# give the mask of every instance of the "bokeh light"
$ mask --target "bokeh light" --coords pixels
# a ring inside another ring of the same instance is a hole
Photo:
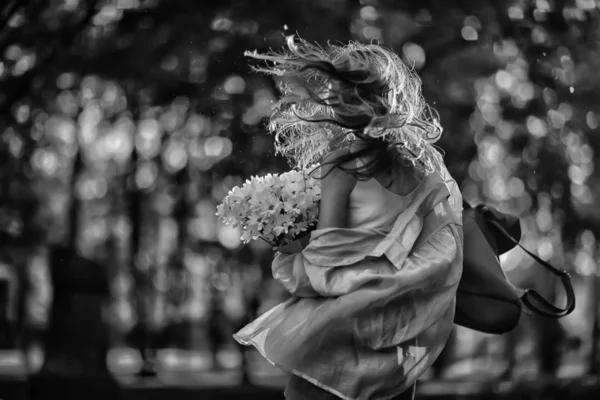
[[[484,203],[520,217],[523,234],[521,243],[542,258],[571,272],[580,305],[574,314],[559,321],[570,339],[581,339],[583,344],[575,349],[560,346],[563,375],[574,369],[572,360],[588,363],[596,295],[591,277],[599,277],[598,258],[600,226],[597,129],[600,125],[597,103],[599,58],[597,21],[600,5],[594,0],[515,2],[500,4],[438,2],[434,3],[326,0],[321,2],[275,2],[263,10],[251,1],[207,7],[208,3],[125,0],[102,1],[94,8],[79,0],[63,0],[32,7],[0,8],[5,25],[0,27],[0,210],[0,268],[32,285],[25,311],[34,337],[48,326],[51,316],[50,249],[63,244],[88,262],[98,263],[110,280],[111,298],[106,317],[116,349],[108,358],[111,368],[132,374],[148,361],[130,347],[140,346],[137,329],[146,324],[148,344],[166,331],[175,333],[157,357],[159,368],[209,370],[215,359],[239,368],[240,358],[230,339],[234,323],[248,316],[253,303],[261,313],[285,299],[285,293],[269,276],[272,246],[262,242],[240,243],[240,229],[218,223],[214,210],[231,189],[252,175],[287,170],[286,160],[273,152],[273,136],[267,134],[267,119],[277,101],[279,79],[252,72],[243,51],[281,48],[285,35],[295,33],[319,43],[355,40],[392,48],[422,77],[424,98],[439,112],[445,133],[438,143],[468,202]],[[505,355],[514,350],[519,360],[513,372],[520,377],[534,375],[538,330],[537,322],[526,320],[513,337],[493,338],[458,328],[450,381],[463,372],[475,380],[506,365]],[[523,251],[516,249],[503,256],[503,267],[516,286],[539,286],[563,300]],[[207,331],[227,338],[216,356],[211,354]],[[41,365],[43,352],[36,343],[30,357]]]

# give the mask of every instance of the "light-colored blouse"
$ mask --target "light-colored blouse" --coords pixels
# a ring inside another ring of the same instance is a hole
[[[435,360],[445,344],[453,325],[456,291],[462,271],[462,199],[455,182],[446,171],[428,176],[409,195],[401,196],[386,190],[375,180],[358,182],[350,197],[350,227],[321,229],[312,232],[309,244],[300,254],[277,253],[272,265],[273,274],[293,296],[288,300],[268,311],[233,336],[242,344],[255,346],[270,362],[346,400],[386,400],[398,395],[410,387]]]
[[[406,207],[406,201],[410,193],[404,196],[394,193],[383,186],[375,178],[367,180],[358,180],[353,190],[350,194],[348,210],[348,228],[359,228],[366,229],[387,230],[391,229],[397,217]],[[412,191],[413,192],[418,189],[418,186]]]

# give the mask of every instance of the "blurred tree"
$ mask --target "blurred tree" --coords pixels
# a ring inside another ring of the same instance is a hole
[[[99,259],[103,241],[112,236],[117,242],[115,259],[128,268],[113,267],[112,275],[132,276],[136,287],[138,323],[155,323],[153,311],[161,268],[175,265],[185,270],[185,250],[204,251],[200,244],[218,241],[214,216],[208,210],[247,175],[285,169],[284,160],[273,156],[262,122],[277,94],[271,80],[250,73],[243,50],[282,47],[284,35],[297,32],[310,41],[376,40],[398,52],[422,76],[426,98],[438,109],[447,133],[440,143],[453,174],[460,180],[467,200],[491,202],[524,217],[527,238],[543,258],[557,257],[562,242],[578,272],[588,276],[593,270],[600,215],[594,206],[599,176],[594,167],[600,142],[592,133],[598,126],[595,94],[599,79],[589,72],[598,67],[598,7],[595,2],[575,0],[446,1],[336,0],[277,0],[202,2],[191,0],[54,0],[49,2],[11,0],[0,7],[0,236],[0,250],[13,253],[19,246],[3,246],[19,239],[25,248],[41,242],[65,242],[68,248]],[[68,230],[59,223],[68,217]]]
[[[71,381],[62,382],[66,375],[76,374],[80,382],[90,375],[93,381],[86,380],[86,389],[98,385],[97,379],[101,379],[100,387],[105,395],[113,395],[118,387],[106,369],[107,333],[102,318],[103,303],[108,293],[104,268],[78,255],[77,245],[80,234],[80,211],[79,184],[84,167],[83,155],[76,136],[72,146],[72,164],[69,188],[70,200],[67,204],[68,228],[60,246],[61,238],[51,237],[50,231],[42,235],[33,233],[40,231],[40,193],[46,185],[35,173],[35,164],[55,168],[55,160],[37,152],[46,141],[44,134],[49,125],[48,113],[53,111],[54,100],[59,94],[57,78],[75,45],[82,39],[96,12],[97,1],[90,1],[79,8],[58,2],[22,1],[10,1],[2,6],[0,28],[0,80],[2,87],[0,98],[0,134],[2,139],[0,177],[2,183],[0,213],[3,228],[8,227],[9,240],[1,240],[2,253],[33,252],[48,238],[58,246],[52,247],[49,261],[54,292],[51,309],[50,323],[45,338],[45,359],[41,372],[31,380],[31,394],[33,398],[46,396],[49,390],[64,397],[81,397],[81,389]],[[60,134],[68,134],[63,125]],[[24,265],[13,265],[19,268],[25,270]],[[27,287],[22,282],[19,287]]]

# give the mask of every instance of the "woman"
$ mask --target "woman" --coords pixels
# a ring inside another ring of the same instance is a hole
[[[256,70],[279,75],[282,98],[269,123],[276,135],[277,149],[299,167],[305,167],[316,161],[320,161],[321,199],[318,224],[299,252],[292,245],[279,248],[272,265],[273,276],[292,294],[292,298],[267,312],[235,335],[239,343],[255,346],[268,360],[293,374],[285,393],[287,400],[311,399],[382,400],[414,397],[415,382],[439,355],[452,329],[455,296],[462,269],[462,198],[439,153],[431,144],[441,136],[441,128],[422,99],[419,79],[395,54],[379,46],[353,43],[346,46],[330,46],[325,49],[288,37],[288,50],[281,54],[251,55],[269,64]]]

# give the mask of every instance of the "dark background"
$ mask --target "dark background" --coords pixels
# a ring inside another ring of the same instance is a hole
[[[545,259],[572,272],[579,306],[572,315],[558,322],[527,316],[509,336],[489,336],[458,328],[441,360],[418,388],[421,396],[449,396],[477,398],[580,398],[597,393],[592,375],[598,372],[598,252],[600,176],[594,165],[600,154],[599,118],[600,60],[599,2],[592,0],[279,0],[225,1],[169,0],[4,0],[0,6],[0,393],[4,400],[31,397],[134,397],[279,398],[286,377],[250,350],[243,354],[230,335],[250,319],[286,298],[283,290],[270,280],[270,248],[257,243],[241,247],[238,232],[216,223],[215,208],[230,188],[252,175],[286,170],[285,160],[274,155],[271,136],[265,132],[264,119],[277,93],[270,78],[251,73],[243,51],[281,48],[285,36],[295,33],[312,42],[376,41],[400,54],[422,76],[425,98],[439,113],[446,133],[438,145],[445,151],[447,164],[471,203],[485,202],[521,217],[524,233],[522,243]],[[534,287],[558,302],[564,300],[554,281],[518,249],[502,257],[508,276],[518,285]]]

